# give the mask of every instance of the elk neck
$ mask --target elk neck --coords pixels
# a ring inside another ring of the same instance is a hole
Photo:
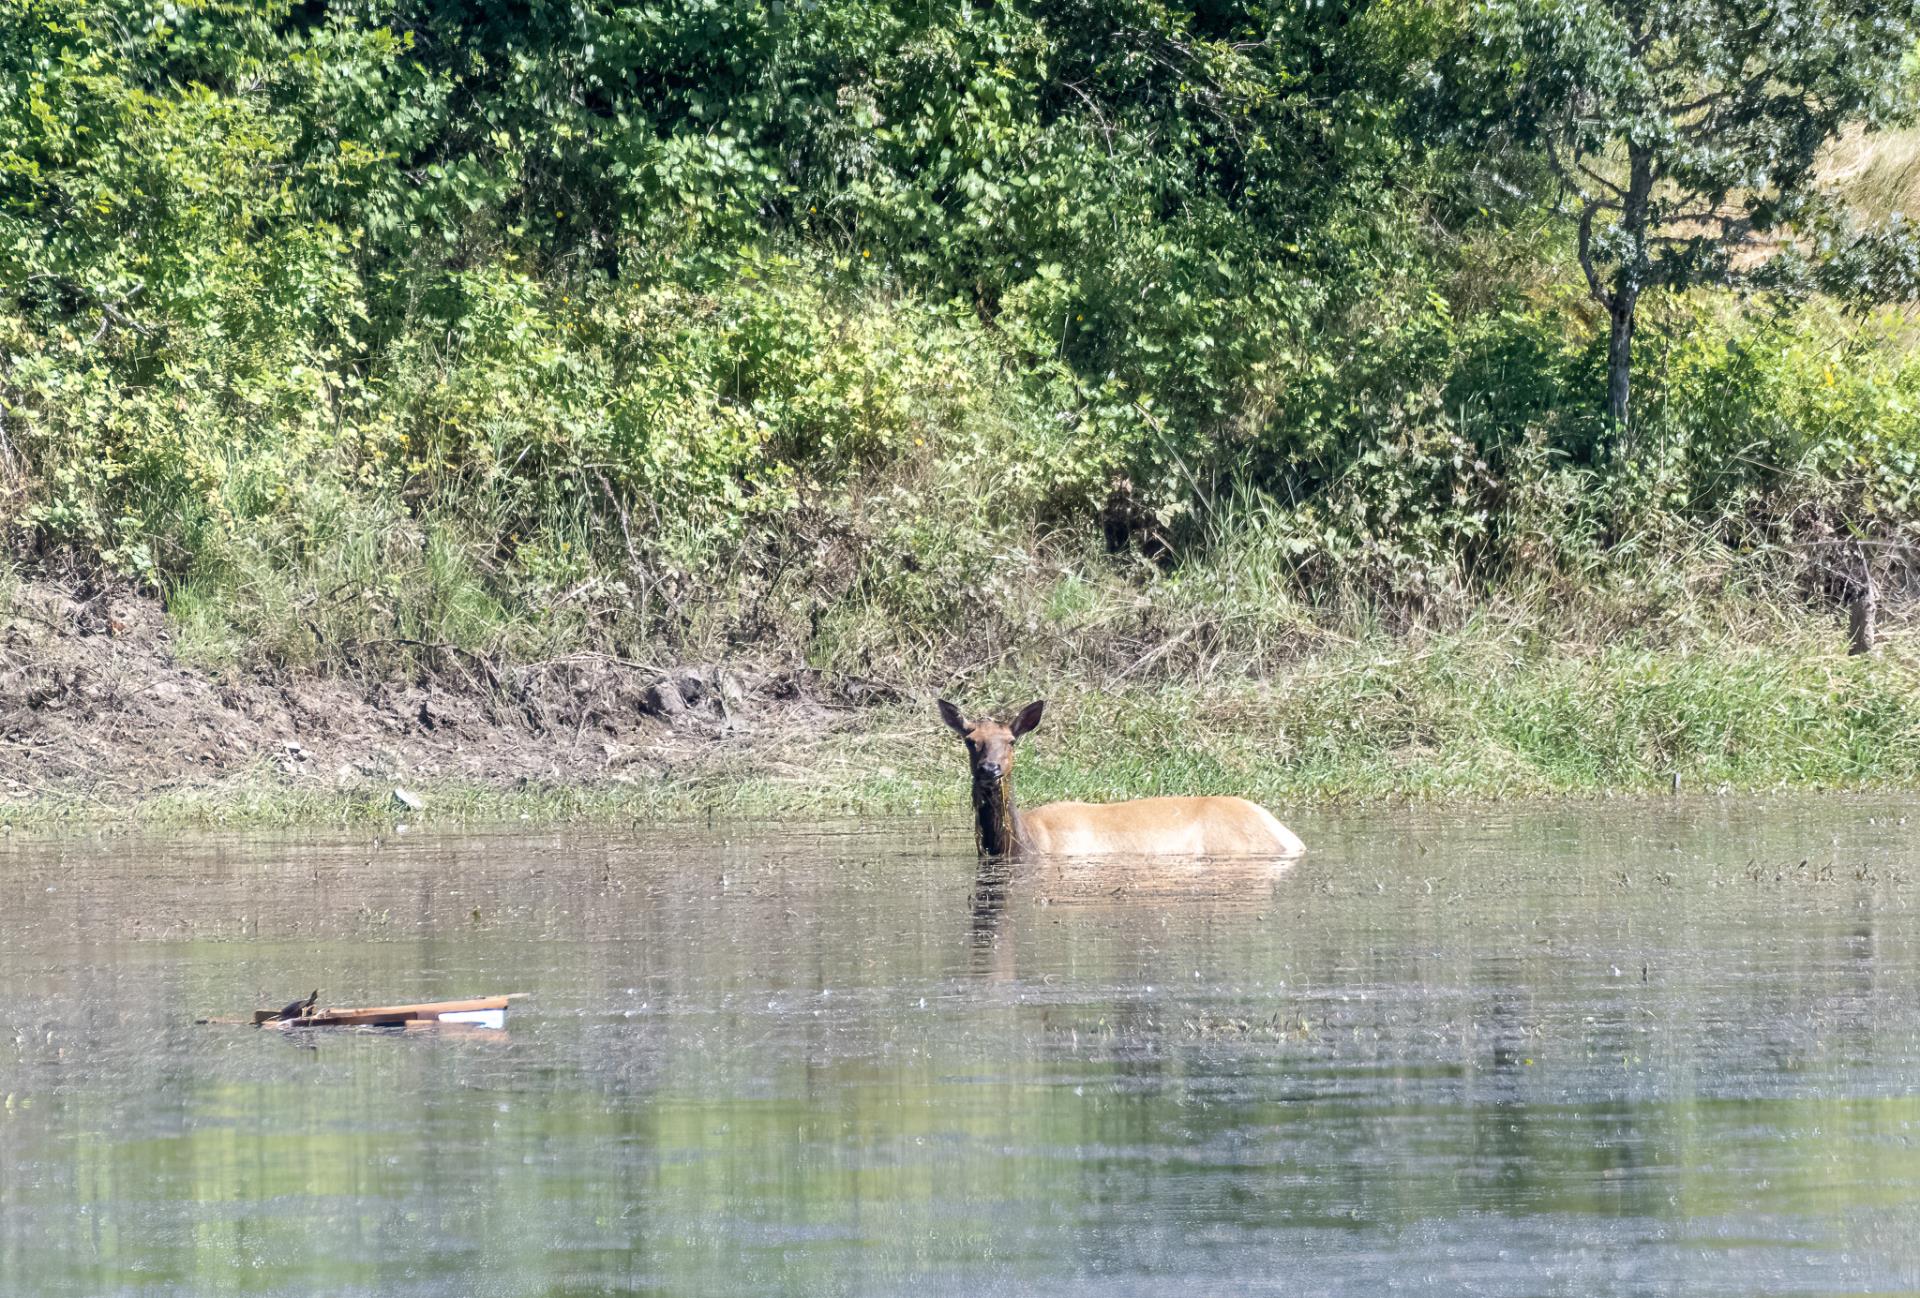
[[[973,781],[973,798],[976,821],[976,840],[981,856],[1000,857],[1011,855],[1016,851],[1019,839],[1019,815],[1015,808],[1010,770],[996,781]]]

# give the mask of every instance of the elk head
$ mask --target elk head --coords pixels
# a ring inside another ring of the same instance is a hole
[[[1045,704],[1038,700],[1024,707],[1008,725],[987,717],[969,724],[953,704],[941,699],[938,706],[942,719],[966,743],[971,774],[977,837],[982,854],[997,856],[1013,851],[1018,835],[1018,822],[1010,790],[1016,740],[1038,726]]]

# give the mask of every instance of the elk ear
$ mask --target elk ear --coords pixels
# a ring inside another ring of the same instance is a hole
[[[938,701],[939,714],[947,726],[963,737],[967,734],[967,726],[959,710],[948,701],[942,699]]]
[[[1044,700],[1029,703],[1016,717],[1010,728],[1016,738],[1022,736],[1035,728],[1039,724],[1045,704]]]

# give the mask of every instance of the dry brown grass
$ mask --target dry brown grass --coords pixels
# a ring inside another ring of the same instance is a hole
[[[1920,127],[1868,133],[1855,127],[1832,145],[1819,165],[1823,176],[1863,218],[1882,222],[1896,213],[1912,213],[1920,209]]]

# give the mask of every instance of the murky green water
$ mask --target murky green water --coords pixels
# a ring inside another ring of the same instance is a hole
[[[1293,870],[1103,866],[980,877],[958,826],[681,834],[128,840],[0,845],[0,1292],[9,1295],[313,1295],[1457,1293],[1841,1293],[1920,1289],[1920,828],[1894,800],[1830,800],[1299,819],[1314,854]],[[286,1001],[317,986],[335,1004],[527,991],[504,1038],[422,1034],[281,1034],[190,1022]]]

